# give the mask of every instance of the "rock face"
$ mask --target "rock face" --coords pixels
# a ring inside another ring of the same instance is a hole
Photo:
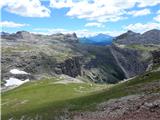
[[[73,58],[65,60],[64,62],[60,63],[57,64],[55,68],[55,73],[58,74],[64,74],[68,75],[72,77],[78,77],[76,76],[81,75],[81,68],[80,57],[73,57]]]
[[[74,41],[74,43],[78,43],[78,39],[76,34],[74,33],[72,34],[66,34],[65,38],[64,36],[65,41],[73,43]]]
[[[153,64],[158,65],[160,65],[160,51],[154,51],[152,52],[153,60]]]
[[[114,42],[120,44],[130,45],[131,44],[160,44],[160,30],[153,29],[153,30],[148,31],[142,34],[131,32],[133,31],[129,31],[115,38]]]

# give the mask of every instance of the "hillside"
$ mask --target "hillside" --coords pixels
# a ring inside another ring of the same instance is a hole
[[[1,81],[2,89],[2,120],[6,120],[11,119],[16,120],[23,119],[28,120],[32,119],[39,120],[62,120],[66,119],[81,120],[121,120],[129,118],[145,120],[156,119],[159,117],[160,104],[159,106],[160,78],[160,48],[159,44],[121,44],[115,43],[109,46],[102,46],[81,44],[75,33],[71,34],[61,34],[61,33],[50,35],[45,35],[35,34],[24,31],[20,31],[12,34],[3,33],[2,38],[2,83]],[[130,31],[129,35],[135,34]],[[15,81],[19,85],[13,84]]]
[[[0,98],[1,108],[0,113],[1,117],[0,120],[160,120],[160,0],[0,0],[1,15],[0,26],[1,26],[0,37],[1,37],[0,48],[1,63],[0,67],[1,73],[0,75],[1,79],[1,100]]]
[[[120,83],[116,85],[111,86],[107,85],[103,85],[84,83],[58,84],[54,82],[59,81],[63,79],[54,78],[46,80],[36,81],[31,82],[23,85],[13,90],[6,92],[2,94],[2,119],[10,119],[8,118],[17,119],[21,118],[26,119],[31,119],[31,118],[40,120],[44,119],[51,120],[55,119],[55,120],[71,118],[76,120],[79,119],[83,119],[89,120],[96,117],[101,116],[101,110],[103,107],[102,113],[103,115],[103,111],[109,112],[110,108],[104,109],[103,106],[109,103],[101,104],[99,108],[99,103],[105,102],[111,99],[131,95],[137,95],[133,97],[124,98],[126,99],[130,99],[134,102],[135,100],[143,98],[146,102],[143,104],[150,104],[155,102],[159,98],[159,94],[152,94],[160,92],[160,71],[154,72],[148,72],[135,78],[125,82]],[[150,96],[156,97],[151,103],[147,103],[148,99],[150,99]],[[160,107],[152,108],[156,111],[160,109]],[[83,112],[89,110],[96,111],[94,112]],[[139,94],[146,97],[139,98]],[[120,111],[122,108],[114,108]],[[108,118],[107,114],[102,117]],[[155,117],[159,116],[157,112]],[[128,115],[132,114],[129,111]],[[160,105],[157,102],[156,105]],[[127,109],[126,106],[123,109]],[[133,103],[127,103],[127,104],[131,104]],[[139,103],[134,103],[135,105]],[[77,111],[82,111],[82,113]],[[123,113],[121,116],[125,115]],[[154,116],[151,117],[154,118]]]

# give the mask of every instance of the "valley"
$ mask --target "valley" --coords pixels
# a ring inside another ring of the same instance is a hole
[[[0,112],[0,120],[160,120],[160,0],[0,0],[0,7],[1,12],[0,17],[0,40],[0,50],[1,62],[0,67],[1,73],[0,75],[1,79],[0,84],[1,96],[0,101],[1,105]]]

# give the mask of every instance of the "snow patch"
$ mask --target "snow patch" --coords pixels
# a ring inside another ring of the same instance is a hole
[[[10,73],[15,74],[30,74],[26,72],[21,70],[16,69],[12,69],[11,71],[10,69]]]
[[[6,80],[6,82],[5,86],[14,86],[14,85],[18,86],[23,84],[29,81],[29,79],[27,79],[23,81],[19,79],[15,78],[11,78],[13,77],[9,78],[10,79]]]

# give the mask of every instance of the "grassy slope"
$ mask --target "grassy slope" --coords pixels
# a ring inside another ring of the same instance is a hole
[[[20,116],[25,115],[30,116],[34,116],[37,114],[43,116],[43,119],[47,119],[48,120],[53,119],[53,115],[54,116],[61,113],[59,112],[66,108],[70,110],[68,111],[85,110],[93,110],[96,105],[96,104],[101,102],[106,101],[112,98],[116,98],[132,94],[142,93],[143,91],[138,90],[146,84],[152,82],[156,81],[160,81],[160,72],[153,72],[151,73],[147,73],[136,78],[130,81],[125,82],[106,89],[100,90],[100,88],[104,88],[107,86],[101,85],[96,85],[94,84],[91,88],[90,84],[78,84],[58,85],[52,84],[51,80],[40,81],[33,83],[28,83],[14,90],[6,92],[7,93],[2,94],[2,120],[4,120],[12,116],[13,117],[17,118]],[[158,92],[160,91],[160,87],[159,87],[144,92]],[[75,92],[75,89],[80,89],[80,85],[81,86],[85,88],[81,88],[82,91],[88,91],[86,92]],[[93,92],[93,88],[97,88],[97,92]],[[22,103],[26,100],[30,100],[28,102],[24,103]]]
[[[84,96],[89,95],[96,90],[101,90],[109,86],[110,85],[101,85],[93,84],[92,87],[90,83],[64,84],[54,84],[55,80],[56,82],[58,80],[54,78],[53,79],[49,79],[45,80],[35,81],[28,83],[25,84],[13,90],[6,92],[2,94],[2,117],[3,119],[7,119],[13,116],[17,116],[17,117],[22,115],[25,114],[35,115],[37,113],[47,113],[50,111],[54,111],[62,108],[68,106],[67,104],[68,104],[67,100],[75,98]]]

